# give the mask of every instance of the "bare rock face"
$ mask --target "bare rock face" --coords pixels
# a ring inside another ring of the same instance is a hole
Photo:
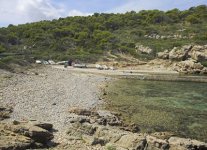
[[[15,133],[9,130],[4,129],[5,125],[4,124],[0,124],[0,149],[3,150],[20,150],[29,148],[33,143],[34,145],[34,141],[31,138],[21,135],[17,133]]]
[[[183,73],[198,74],[200,74],[202,72],[204,75],[205,73],[205,69],[203,65],[200,64],[202,63],[198,63],[194,61],[191,59],[192,60],[187,60],[179,62],[175,64],[173,69],[176,71]]]
[[[170,147],[168,142],[165,138],[165,140],[161,139],[157,139],[159,138],[155,137],[148,135],[147,137],[146,135],[146,139],[148,143],[148,144],[147,148],[150,149],[170,149],[168,148]]]
[[[189,51],[189,55],[191,56],[191,58],[199,62],[206,61],[207,61],[207,45],[201,46],[198,45],[194,46],[190,52]]]
[[[168,141],[170,145],[170,150],[203,150],[207,149],[207,143],[202,142],[195,140],[188,139],[176,137],[170,137]]]
[[[165,52],[159,52],[157,55],[158,58],[163,59],[169,59],[169,54],[168,50],[163,51]]]
[[[142,45],[137,44],[135,47],[136,51],[139,52],[143,53],[144,54],[150,54],[154,51],[150,48]]]
[[[101,125],[108,125],[115,126],[122,125],[122,121],[115,115],[114,116],[111,112],[107,111],[92,111],[90,110],[73,107],[74,108],[70,108],[69,111],[71,113],[73,113],[77,115],[81,115],[82,117],[78,117],[79,122],[89,122],[88,118],[84,117],[85,116],[89,116],[94,119],[92,119],[89,121],[94,122],[95,122]],[[78,119],[76,118],[75,120],[74,118],[70,121],[75,122],[73,121]]]
[[[47,122],[46,124],[42,123],[36,123],[36,125],[31,122],[21,122],[15,121],[12,123],[0,123],[0,136],[1,134],[0,143],[0,149],[5,150],[11,150],[9,149],[16,150],[22,150],[30,148],[34,148],[43,147],[47,145],[47,141],[48,143],[52,138],[53,140],[53,134],[49,131],[40,127],[37,126],[40,125],[46,127],[51,126],[51,123],[50,126]]]
[[[100,111],[98,117],[90,116],[84,116],[78,115],[74,117],[71,126],[68,127],[67,134],[67,139],[73,141],[75,140],[81,142],[87,146],[94,147],[90,149],[92,149],[96,146],[100,146],[99,149],[109,149],[128,150],[202,150],[207,149],[207,143],[201,142],[194,140],[185,139],[185,138],[172,137],[173,135],[172,133],[164,132],[150,134],[138,133],[132,133],[134,132],[124,130],[123,125],[121,128],[119,125],[115,126],[111,126],[109,123],[104,124],[100,124],[98,118],[102,118],[99,116],[110,116],[107,111]],[[85,122],[80,122],[78,118],[87,118]],[[134,126],[136,125],[131,125]]]
[[[144,147],[146,143],[146,140],[143,134],[139,134],[133,133],[126,131],[121,130],[118,128],[109,126],[105,126],[97,124],[83,123],[82,124],[78,123],[73,123],[71,127],[69,128],[68,129],[68,139],[75,140],[73,139],[79,140],[83,140],[84,142],[85,143],[92,146],[97,145],[105,146],[105,145],[109,143],[115,146],[117,149],[124,148],[128,149],[129,148]]]
[[[77,107],[71,107],[73,108],[69,108],[69,113],[74,113],[74,114],[86,116],[97,115],[97,112],[92,111],[85,109],[81,109]]]
[[[180,49],[175,47],[175,48],[172,49],[169,53],[169,59],[172,60],[180,61],[185,60],[188,58],[188,53],[192,48],[192,46],[190,45],[188,46],[184,46]]]
[[[192,74],[207,74],[207,68],[202,65],[201,63],[207,61],[207,45],[201,46],[197,45],[193,46],[191,45],[187,45],[180,48],[174,48],[170,51],[168,52],[167,50],[163,52],[159,52],[157,55],[158,58],[163,59],[168,59],[174,63],[173,68],[173,70],[183,73]]]

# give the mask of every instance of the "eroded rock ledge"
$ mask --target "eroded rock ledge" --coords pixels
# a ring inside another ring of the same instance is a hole
[[[0,143],[0,149],[3,150],[22,150],[32,148],[44,148],[49,146],[52,144],[51,141],[53,139],[52,128],[52,124],[46,123],[41,123],[36,121],[24,122],[13,121],[12,123],[0,123],[0,136],[1,134]]]
[[[69,109],[70,117],[68,124],[68,129],[64,132],[67,132],[66,137],[64,137],[66,142],[61,142],[57,145],[51,141],[53,138],[53,125],[49,123],[42,123],[37,121],[21,122],[15,121],[8,123],[0,122],[0,150],[15,150],[38,149],[46,149],[48,148],[52,150],[66,149],[69,150],[82,150],[86,149],[93,150],[207,150],[207,143],[202,142],[195,140],[188,139],[176,137],[171,133],[166,132],[162,132],[150,134],[139,133],[139,127],[135,124],[129,125],[125,125],[119,118],[119,114],[107,111],[96,111],[84,109],[80,109],[75,107]]]
[[[67,131],[68,139],[73,140],[78,140],[91,146],[100,145],[106,148],[113,148],[119,150],[157,150],[161,149],[170,150],[202,150],[207,149],[207,143],[202,142],[195,140],[187,139],[183,138],[175,137],[170,133],[165,132],[150,134],[152,135],[140,133],[139,132],[138,126],[134,125],[128,126],[124,125],[122,121],[114,114],[107,111],[91,111],[83,109],[73,108],[68,111],[76,115],[70,119],[71,124]]]

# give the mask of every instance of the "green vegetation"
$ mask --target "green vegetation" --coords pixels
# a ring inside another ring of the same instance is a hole
[[[125,122],[130,124],[135,122],[139,126],[142,132],[150,132],[148,133],[157,132],[168,131],[184,137],[197,139],[202,141],[206,141],[207,129],[207,102],[206,83],[184,82],[177,82],[155,81],[147,81],[132,79],[121,79],[112,83],[106,88],[106,92],[108,93],[106,97],[107,101],[107,109],[118,112],[122,114],[122,118]]]
[[[175,9],[165,12],[157,10],[141,11],[137,13],[133,11],[122,14],[117,14],[95,13],[94,15],[86,17],[73,17],[61,18],[57,20],[36,22],[36,23],[25,24],[16,26],[10,25],[6,28],[0,28],[0,58],[2,53],[13,53],[26,55],[30,58],[39,59],[50,59],[57,60],[76,59],[86,61],[96,61],[105,55],[110,52],[116,55],[118,53],[126,53],[139,58],[143,58],[147,57],[136,52],[135,47],[136,43],[140,43],[146,46],[148,46],[154,49],[154,53],[146,59],[152,59],[155,55],[156,52],[191,43],[202,44],[206,44],[207,36],[207,5],[202,5],[197,7],[193,7],[188,10],[182,11]],[[170,39],[166,38],[160,39],[154,39],[146,38],[145,35],[152,35],[155,34],[166,36],[180,35],[188,37],[184,39]]]
[[[114,146],[109,145],[111,146],[107,146],[107,150],[116,150],[116,147]]]
[[[205,62],[201,62],[202,65],[206,67],[207,67],[207,61],[203,61]]]

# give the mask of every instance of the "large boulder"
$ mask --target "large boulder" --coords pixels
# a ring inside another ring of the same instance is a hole
[[[202,46],[196,45],[196,47],[195,45],[189,53],[189,55],[190,55],[192,59],[196,60],[198,62],[207,61],[207,45]]]
[[[167,140],[165,139],[159,139],[156,137],[149,135],[147,137],[146,135],[147,144],[148,142],[147,149],[151,150],[152,149],[169,149],[169,144]]]
[[[11,131],[9,130],[7,130],[4,128],[5,126],[6,125],[1,123],[0,126],[0,149],[3,150],[22,150],[32,147],[30,146],[34,144],[34,141],[30,138],[19,134]]]
[[[143,135],[139,134],[141,135],[135,134],[128,134],[124,135],[117,141],[115,143],[116,146],[128,149],[130,148],[133,149],[144,149],[146,144],[147,144],[146,138]]]
[[[203,71],[205,71],[202,69],[205,69],[203,65],[200,63],[195,62],[194,60],[190,59],[191,60],[180,61],[182,62],[175,63],[173,68],[174,70],[182,73],[193,74],[199,74]]]
[[[192,48],[192,46],[190,45],[188,46],[184,46],[181,48],[174,47],[169,53],[169,58],[170,60],[181,61],[186,60],[189,56],[188,57],[188,53]]]
[[[169,59],[169,52],[170,51],[166,50],[163,52],[159,52],[157,53],[157,57],[161,59]]]

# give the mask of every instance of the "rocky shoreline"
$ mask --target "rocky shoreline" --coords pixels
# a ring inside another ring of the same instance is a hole
[[[4,123],[0,123],[1,134],[0,147],[3,150],[13,150],[36,149],[50,149],[54,150],[63,149],[74,149],[81,150],[85,149],[98,150],[112,149],[123,150],[203,150],[207,149],[207,143],[202,142],[195,140],[188,139],[176,137],[171,133],[165,132],[161,132],[150,134],[139,133],[139,128],[136,124],[126,125],[117,117],[118,114],[107,111],[97,111],[85,109],[81,109],[77,107],[70,107],[67,115],[72,114],[74,115],[70,117],[69,122],[67,125],[66,134],[63,141],[60,143],[55,143],[51,140],[54,138],[53,132],[55,132],[52,124],[48,123],[44,123],[36,121],[20,122],[16,121]]]
[[[13,74],[8,80],[1,82],[0,91],[0,101],[2,106],[0,109],[0,115],[1,119],[0,126],[0,149],[4,150],[39,149],[51,149],[55,150],[62,149],[82,150],[86,149],[93,150],[102,150],[106,149],[110,150],[115,149],[120,150],[135,149],[140,150],[163,149],[176,150],[195,149],[202,150],[207,149],[207,143],[202,142],[195,140],[180,138],[175,136],[171,133],[164,132],[160,133],[146,134],[140,133],[139,128],[136,124],[127,125],[119,118],[119,114],[103,110],[99,107],[103,102],[101,96],[101,91],[100,87],[111,78],[99,75],[76,73],[70,70],[58,69],[50,67],[44,67],[38,69],[32,70],[18,74]],[[5,76],[11,76],[10,74],[5,73]]]

